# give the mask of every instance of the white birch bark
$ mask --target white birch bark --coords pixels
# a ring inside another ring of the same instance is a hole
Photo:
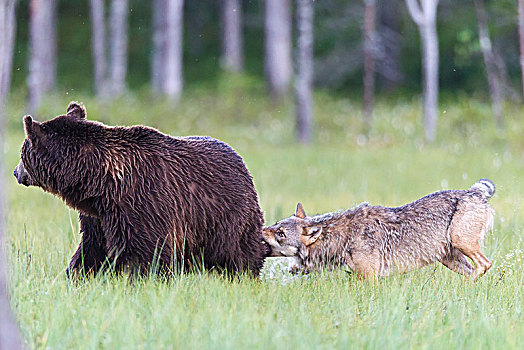
[[[242,15],[241,0],[222,0],[221,16],[222,28],[222,51],[221,64],[223,69],[229,71],[238,73],[243,71],[244,62],[243,51],[242,26]]]
[[[364,64],[363,87],[363,109],[365,121],[368,129],[371,126],[374,103],[375,77],[375,67],[376,35],[376,5],[375,0],[365,0],[364,15]]]
[[[292,72],[292,31],[291,4],[289,0],[265,0],[265,70],[268,88],[271,97],[275,100],[280,100],[288,93]]]
[[[162,93],[163,89],[163,78],[165,74],[165,67],[166,43],[167,36],[166,29],[167,25],[166,6],[167,5],[166,0],[153,0],[152,19],[152,43],[153,41],[151,64],[151,83],[153,92],[157,94]]]
[[[0,78],[0,105],[4,102],[7,97],[10,87],[12,72],[12,65],[14,45],[14,41],[16,30],[16,17],[15,19],[16,0],[0,0]]]
[[[20,333],[14,317],[12,313],[8,295],[8,274],[6,257],[5,230],[6,208],[4,184],[7,182],[3,180],[4,173],[2,152],[0,152],[0,349],[12,349],[17,350],[21,348],[21,342]],[[4,109],[5,105],[5,100],[9,91],[11,77],[12,63],[12,59],[16,26],[16,19],[15,15],[16,5],[16,0],[0,0],[0,140],[3,140],[5,122],[6,114]],[[0,145],[0,150],[2,149],[2,145]]]
[[[126,88],[127,62],[128,58],[127,50],[128,44],[128,0],[112,0],[110,14],[110,63],[111,93],[114,95],[120,95],[124,93]]]
[[[106,35],[107,31],[106,28],[104,0],[90,0],[91,27],[92,31],[91,40],[92,54],[94,70],[94,85],[96,96],[104,96],[107,92],[107,83],[106,44]]]
[[[16,350],[21,348],[20,333],[14,317],[12,313],[8,295],[8,274],[6,254],[5,229],[6,208],[5,197],[5,182],[3,178],[4,174],[3,163],[3,158],[0,156],[0,349],[11,349]],[[0,139],[3,139],[3,127],[4,123],[0,120]],[[5,116],[2,104],[0,107],[0,118],[4,119]],[[0,4],[0,16],[2,16],[2,10],[3,4]],[[0,2],[6,2],[9,0],[0,0]],[[0,29],[4,25],[0,22]]]
[[[313,0],[297,0],[297,30],[298,34],[297,53],[297,72],[295,86],[296,123],[298,140],[303,144],[310,143],[312,138],[313,108],[313,99],[312,95],[313,81],[313,17],[314,11],[313,4]]]
[[[45,62],[45,72],[43,75],[43,91],[46,93],[54,89],[56,84],[57,68],[57,35],[56,31],[57,15],[57,0],[46,0],[47,4],[46,11],[45,32],[47,43],[44,62]]]
[[[39,108],[43,95],[54,88],[56,77],[56,30],[55,26],[56,18],[56,0],[30,0],[30,26],[29,49],[29,74],[27,79],[28,87],[28,106],[30,111],[34,113]]]
[[[166,42],[165,69],[165,74],[163,82],[163,90],[165,95],[173,102],[178,102],[182,92],[183,85],[182,62],[182,54],[183,12],[183,0],[167,0],[166,12],[167,16],[167,20],[166,33],[167,37]]]
[[[438,112],[438,95],[439,91],[438,74],[439,59],[438,38],[436,24],[437,7],[439,0],[419,0],[406,0],[407,7],[412,18],[417,25],[419,29],[421,40],[423,76],[424,114],[424,118],[425,136],[427,141],[432,142],[436,139],[436,131]]]

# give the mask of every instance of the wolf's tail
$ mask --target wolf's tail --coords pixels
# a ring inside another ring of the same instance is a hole
[[[481,179],[474,184],[473,184],[469,190],[472,191],[476,191],[481,193],[484,198],[488,199],[492,197],[495,192],[495,186],[493,182],[488,179]]]

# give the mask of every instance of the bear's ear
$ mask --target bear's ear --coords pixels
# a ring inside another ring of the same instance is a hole
[[[36,136],[41,134],[41,124],[38,122],[33,120],[33,119],[30,115],[26,115],[23,119],[24,123],[24,126],[26,137],[30,139],[34,139],[35,137]]]
[[[69,105],[66,112],[68,116],[78,119],[86,119],[86,111],[84,105],[80,103],[73,101],[69,103]]]

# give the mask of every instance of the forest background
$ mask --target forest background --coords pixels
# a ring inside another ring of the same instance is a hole
[[[0,0],[0,129],[1,157],[0,216],[8,219],[0,227],[6,259],[0,259],[0,347],[14,349],[22,343],[32,348],[201,348],[388,347],[392,348],[489,347],[517,348],[523,342],[523,217],[524,123],[523,92],[524,0],[423,0],[351,1],[268,0],[264,1],[100,0]],[[26,112],[43,121],[63,113],[70,100],[85,102],[89,119],[112,125],[146,124],[172,135],[204,134],[219,138],[232,145],[243,157],[254,178],[267,224],[291,214],[298,200],[304,203],[307,214],[324,213],[366,202],[391,206],[401,205],[438,189],[467,188],[482,176],[494,181],[498,190],[491,202],[497,214],[493,233],[486,238],[486,253],[495,266],[477,283],[436,266],[370,283],[351,278],[343,269],[300,277],[289,276],[282,262],[270,261],[259,281],[243,275],[233,280],[202,272],[189,273],[171,281],[157,281],[153,275],[134,284],[109,274],[93,277],[75,286],[65,278],[64,270],[79,241],[76,214],[57,199],[36,189],[21,188],[11,174],[19,159],[19,150],[24,138],[21,119]]]

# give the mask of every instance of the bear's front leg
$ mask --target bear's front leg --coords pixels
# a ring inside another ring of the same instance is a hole
[[[147,274],[152,271],[159,271],[169,267],[173,258],[173,244],[172,237],[168,236],[164,237],[158,237],[154,232],[167,232],[168,229],[162,227],[162,223],[156,222],[149,217],[141,217],[131,210],[125,210],[118,208],[111,208],[105,211],[105,215],[101,221],[105,237],[106,251],[107,251],[109,263],[113,266],[116,272],[130,275],[134,275],[138,274],[142,275]]]
[[[145,264],[150,261],[148,257],[149,253],[149,246],[140,240],[141,235],[140,232],[148,232],[141,229],[141,225],[140,221],[132,221],[120,208],[111,208],[114,210],[106,210],[105,215],[101,221],[104,233],[105,248],[109,264],[114,268],[115,272],[125,274],[131,277],[140,271],[145,273]]]
[[[104,233],[99,219],[79,214],[80,226],[80,231],[82,235],[82,238],[78,248],[72,258],[68,268],[65,270],[68,277],[90,273],[96,274],[105,262],[107,256]]]

